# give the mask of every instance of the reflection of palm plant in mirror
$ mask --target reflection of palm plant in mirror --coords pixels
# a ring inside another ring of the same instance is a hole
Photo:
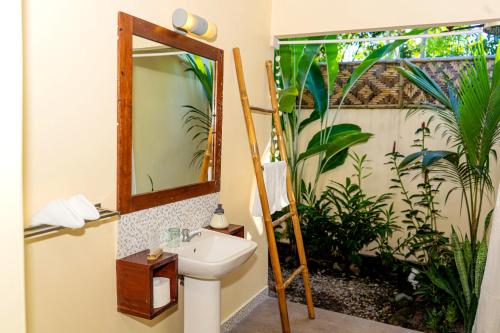
[[[154,189],[154,182],[152,178],[149,174],[146,175],[148,176],[151,186],[151,192],[152,192],[156,191]]]
[[[208,108],[203,110],[197,106],[189,105],[184,105],[182,106],[188,109],[186,113],[183,117],[187,133],[191,133],[193,141],[195,141],[199,149],[193,154],[191,164],[199,168],[202,164],[206,149],[209,143],[209,134],[211,130],[212,120],[212,107],[213,85],[213,67],[212,62],[206,63],[199,55],[186,54],[184,58],[188,67],[185,72],[192,72],[201,85],[204,94],[208,103]]]

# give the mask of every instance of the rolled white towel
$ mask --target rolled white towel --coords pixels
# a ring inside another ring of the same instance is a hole
[[[97,220],[100,216],[99,212],[93,204],[82,194],[77,194],[68,199],[69,204],[73,210],[77,212],[77,214],[85,220]]]
[[[34,215],[31,220],[31,224],[34,226],[43,224],[59,226],[70,228],[80,228],[84,226],[84,221],[83,217],[79,215],[79,213],[71,207],[67,201],[63,199],[57,199],[50,202],[35,214]]]

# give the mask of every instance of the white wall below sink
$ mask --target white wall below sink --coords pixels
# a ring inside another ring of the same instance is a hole
[[[202,280],[188,277],[184,277],[184,333],[218,333],[221,331],[220,316],[220,296],[221,284],[220,280]]]

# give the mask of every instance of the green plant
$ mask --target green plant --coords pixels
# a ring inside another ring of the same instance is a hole
[[[398,269],[400,263],[395,260],[395,255],[399,252],[392,246],[391,241],[395,232],[401,230],[401,228],[398,224],[398,220],[395,212],[393,203],[390,203],[383,211],[383,220],[384,222],[379,225],[378,232],[378,237],[375,239],[376,245],[373,249],[375,252],[376,256],[380,259],[383,266],[391,268],[394,271]]]
[[[448,240],[437,228],[437,222],[440,217],[439,204],[436,197],[443,182],[442,178],[430,174],[429,170],[423,167],[420,160],[408,159],[396,150],[396,143],[394,143],[392,152],[387,154],[391,168],[395,174],[395,178],[391,179],[392,184],[391,189],[399,190],[406,207],[402,212],[403,216],[402,222],[405,227],[405,236],[402,242],[398,239],[398,245],[394,251],[406,259],[415,258],[421,265],[425,265],[429,261],[442,259]],[[430,125],[432,117],[427,122],[423,122],[415,132],[416,138],[413,145],[418,151],[407,156],[417,155],[427,151],[426,143],[430,135]],[[407,177],[420,180],[415,193],[408,191]],[[410,162],[401,164],[402,159]]]
[[[304,204],[299,204],[297,207],[300,218],[302,234],[307,252],[308,260],[311,262],[321,263],[325,261],[330,261],[333,257],[335,253],[334,242],[335,225],[332,223],[331,210],[327,203],[322,200],[315,200]],[[289,239],[293,239],[293,237],[288,237]]]
[[[366,155],[350,154],[355,171],[353,177],[354,181],[347,177],[344,183],[334,182],[324,190],[318,199],[311,184],[302,184],[302,203],[298,205],[304,242],[306,246],[309,260],[315,262],[328,262],[334,260],[339,260],[345,264],[354,264],[358,265],[362,262],[359,251],[373,242],[377,243],[376,250],[388,258],[393,257],[391,248],[388,241],[394,232],[399,228],[395,222],[393,206],[386,204],[391,194],[385,194],[378,196],[367,196],[362,189],[363,180],[371,175],[366,173]]]
[[[304,169],[304,165],[313,157],[317,156],[315,167],[315,175],[312,185],[315,192],[321,175],[343,164],[348,155],[348,150],[351,146],[365,142],[373,135],[362,132],[359,126],[351,124],[335,124],[336,113],[328,112],[330,98],[332,94],[339,69],[339,53],[338,44],[332,43],[325,44],[281,45],[276,63],[276,78],[279,88],[278,93],[282,124],[288,156],[288,163],[291,169],[293,186],[297,200],[301,200],[301,188]],[[364,73],[380,59],[408,40],[398,40],[376,48],[356,69],[352,74],[343,89],[341,104],[354,85]],[[303,138],[303,131],[305,127],[319,121],[320,129],[309,141],[305,150],[301,152],[299,143]],[[314,101],[314,109],[308,116],[302,110],[302,97],[306,88],[310,91]],[[319,59],[320,53],[326,67],[327,76],[326,85],[320,69]],[[416,29],[407,34],[410,35],[422,32],[422,29]],[[335,39],[336,35],[327,38]]]
[[[440,121],[439,125],[446,142],[450,144],[454,151],[432,151],[428,150],[406,157],[402,164],[408,164],[417,159],[421,159],[423,168],[442,175],[449,181],[456,185],[449,191],[448,195],[457,190],[461,192],[461,199],[466,210],[469,224],[469,233],[472,244],[476,242],[485,194],[493,189],[490,174],[490,156],[496,157],[495,147],[500,143],[500,49],[498,49],[491,80],[484,49],[480,42],[475,48],[475,55],[472,63],[464,68],[460,74],[460,87],[455,87],[448,83],[447,95],[441,88],[426,72],[407,61],[408,69],[399,68],[400,72],[411,82],[437,100],[441,104],[424,104],[421,109],[414,110],[411,114],[421,110],[431,110]]]
[[[364,174],[366,159],[366,155],[359,156],[356,154],[351,154],[355,171],[354,177],[355,181],[346,178],[345,183],[333,182],[333,186],[328,186],[321,196],[321,202],[331,209],[333,229],[333,236],[332,243],[335,256],[348,263],[361,264],[361,259],[359,251],[373,242],[386,237],[394,232],[397,227],[392,216],[393,211],[391,207],[387,208],[387,202],[391,194],[383,194],[379,196],[369,196],[365,194],[362,188],[362,180],[366,178],[371,174]],[[387,251],[387,247],[380,250]]]
[[[483,203],[487,194],[492,193],[493,186],[490,175],[490,157],[496,157],[496,148],[500,141],[500,47],[498,47],[491,77],[488,68],[485,51],[482,43],[478,43],[474,49],[474,58],[471,64],[465,67],[460,73],[459,88],[448,84],[446,94],[429,75],[408,61],[407,68],[399,68],[400,72],[415,85],[437,100],[441,104],[429,104],[422,107],[433,112],[440,121],[440,129],[453,151],[433,151],[427,150],[406,157],[401,164],[406,165],[420,158],[424,170],[442,175],[454,185],[447,197],[455,191],[459,191],[462,203],[466,210],[468,222],[468,234],[460,240],[454,229],[451,236],[451,244],[454,260],[442,269],[431,266],[424,272],[434,284],[448,293],[454,300],[463,318],[466,332],[471,332],[476,312],[487,253],[487,241],[485,236],[491,217],[491,210],[484,220],[483,237],[479,241],[478,232],[482,220]]]
[[[301,195],[302,175],[306,161],[315,156],[321,155],[316,167],[316,179],[313,185],[315,189],[320,174],[333,169],[344,162],[347,156],[347,149],[352,145],[367,141],[372,135],[368,133],[362,133],[358,125],[348,124],[333,125],[333,121],[328,120],[328,104],[338,70],[336,45],[332,44],[327,47],[326,58],[328,77],[328,87],[324,82],[320,66],[315,60],[321,46],[322,45],[285,45],[280,48],[277,69],[280,84],[279,95],[279,103],[286,146],[292,173],[292,180],[296,198],[300,203]],[[299,143],[303,136],[303,130],[307,125],[317,121],[321,122],[321,129],[310,140],[305,151],[299,151]],[[302,109],[302,97],[306,88],[311,92],[314,100],[314,110],[307,119]]]
[[[151,192],[152,192],[156,191],[154,189],[154,183],[152,177],[148,174],[146,175],[148,176],[151,186]]]
[[[440,332],[445,333],[450,332],[451,327],[458,321],[457,315],[458,315],[456,307],[453,302],[448,304],[437,307],[433,307],[426,310],[426,326],[432,330],[436,332]]]
[[[428,308],[426,311],[426,327],[427,327],[433,330],[441,332],[442,330],[442,319],[443,315],[441,311],[434,307],[429,310]]]
[[[433,282],[429,277],[427,273],[428,270],[438,271],[442,274],[446,274],[447,266],[443,264],[443,261],[450,262],[453,260],[451,251],[447,251],[444,256],[444,260],[436,262],[432,261],[425,266],[420,266],[418,270],[411,270],[418,273],[415,278],[418,282],[414,295],[421,304],[425,304],[426,310],[426,326],[436,332],[447,332],[459,322],[461,318],[453,297],[437,286]],[[455,278],[458,274],[451,269],[450,273]]]
[[[476,37],[472,35],[463,34],[465,35],[444,36],[431,38],[425,38],[411,39],[389,54],[387,58],[391,59],[414,58],[429,58],[463,56],[470,56],[471,52],[467,45]],[[362,38],[384,37],[392,35],[401,35],[405,30],[393,30],[391,31],[381,31],[350,33],[335,35],[340,39],[350,39],[354,41],[347,43],[343,43],[339,45],[339,53],[349,47],[350,52],[344,52],[344,55],[340,61],[362,61],[372,52],[385,43],[382,41],[357,41]],[[486,34],[484,42],[487,54],[491,55],[495,55],[495,47],[500,39],[500,36],[496,36],[491,34]],[[442,26],[429,28],[426,32],[431,34],[454,31],[471,28],[471,26],[462,25],[464,26]],[[294,38],[295,41],[300,38]]]
[[[447,246],[448,240],[437,227],[437,222],[440,217],[439,203],[436,198],[443,182],[442,178],[432,175],[423,167],[419,160],[403,165],[399,162],[406,157],[398,152],[394,143],[392,152],[386,155],[390,158],[388,163],[396,176],[390,181],[394,184],[390,188],[399,191],[406,207],[402,212],[402,223],[405,229],[403,239],[397,239],[397,245],[393,250],[393,254],[409,259],[416,259],[419,265],[418,270],[426,270],[428,265],[442,267],[451,260],[451,255]],[[433,330],[440,332],[447,332],[449,325],[443,320],[444,314],[443,309],[446,309],[453,300],[447,293],[434,285],[427,275],[417,273],[418,287],[414,294],[430,307],[426,314],[426,325]],[[432,116],[427,122],[423,122],[415,132],[416,138],[412,147],[418,150],[411,155],[420,153],[427,150],[426,144],[430,136],[430,125],[432,121]],[[415,192],[409,190],[409,181],[413,181],[419,179]],[[402,267],[407,270],[415,265],[407,263]]]
[[[472,332],[472,328],[476,314],[480,293],[480,289],[486,263],[487,247],[487,241],[485,237],[474,246],[470,241],[466,235],[461,241],[453,229],[451,237],[452,252],[454,260],[451,264],[439,267],[431,265],[423,272],[432,282],[436,286],[447,293],[451,297],[461,313],[463,319],[465,332]],[[491,217],[491,211],[487,216],[488,224]]]
[[[213,67],[212,62],[205,63],[200,56],[196,55],[186,54],[184,57],[186,66],[189,67],[184,71],[188,72],[192,72],[200,83],[203,92],[207,100],[207,109],[205,110],[197,106],[189,105],[183,105],[187,110],[183,117],[184,124],[187,133],[192,133],[192,138],[197,144],[198,150],[194,152],[191,162],[191,165],[198,167],[201,165],[201,161],[204,156],[210,129],[212,124],[213,82]]]

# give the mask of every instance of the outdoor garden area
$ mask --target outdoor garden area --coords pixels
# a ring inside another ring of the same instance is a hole
[[[412,38],[412,35],[460,30],[465,27],[442,27],[429,29],[336,35],[296,39],[281,44],[275,55],[275,76],[278,88],[281,118],[311,278],[314,302],[316,307],[427,332],[472,332],[478,306],[488,251],[488,241],[500,172],[497,156],[500,140],[500,56],[498,36],[479,33],[430,38]],[[290,223],[276,231],[282,264],[289,274],[298,263]],[[291,301],[305,303],[301,281],[295,281],[287,291]],[[379,40],[375,37],[405,33],[408,39]],[[279,159],[278,145],[271,145],[270,160]],[[269,268],[269,282],[271,293],[274,285],[272,272]],[[314,39],[338,41],[329,43],[313,43]],[[274,219],[286,214],[286,210],[275,213]],[[341,42],[358,38],[362,42]]]

